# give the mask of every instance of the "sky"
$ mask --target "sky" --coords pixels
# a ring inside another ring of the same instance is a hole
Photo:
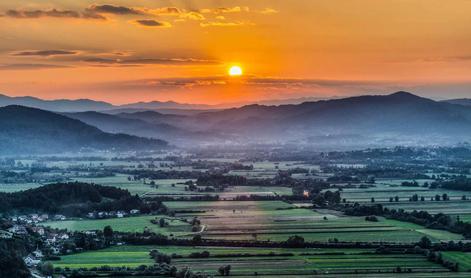
[[[264,100],[311,97],[322,98],[369,94],[383,94],[404,90],[435,99],[471,97],[471,0],[457,0],[447,3],[435,0],[340,0],[336,1],[306,0],[142,0],[138,1],[120,0],[97,1],[93,0],[9,0],[0,2],[0,93],[12,96],[33,96],[48,99],[66,98],[70,99],[87,98],[119,104],[152,100],[210,104],[254,102]],[[228,69],[234,65],[240,66],[245,74],[235,77],[228,75]]]

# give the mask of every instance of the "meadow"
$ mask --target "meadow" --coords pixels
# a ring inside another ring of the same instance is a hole
[[[38,183],[9,183],[7,184],[0,184],[0,192],[4,192],[9,193],[15,192],[22,191],[35,188],[42,186],[42,184]]]
[[[175,218],[171,218],[163,215],[151,215],[147,216],[136,216],[121,218],[114,218],[93,220],[91,219],[80,219],[60,221],[54,221],[41,223],[42,225],[60,229],[66,229],[70,231],[77,231],[100,230],[107,226],[111,226],[114,231],[125,232],[142,232],[146,230],[167,235],[176,235],[174,236],[185,235],[191,233],[191,226],[187,223]],[[169,225],[165,227],[161,227],[157,224],[151,223],[151,220],[158,220],[163,217]]]
[[[335,274],[373,273],[392,272],[399,266],[404,272],[408,269],[413,272],[425,273],[436,272],[443,272],[448,271],[440,265],[427,261],[423,255],[384,255],[376,254],[370,249],[333,249],[307,248],[301,249],[279,248],[218,247],[154,246],[120,246],[102,250],[63,256],[60,261],[53,261],[54,267],[68,268],[72,269],[83,267],[98,267],[103,265],[136,267],[140,265],[149,265],[154,264],[149,255],[150,250],[155,249],[170,255],[175,254],[181,256],[172,260],[172,264],[178,267],[189,267],[194,270],[201,271],[215,275],[219,266],[231,264],[231,275],[237,276],[280,275],[290,275]],[[207,258],[195,258],[188,256],[192,253],[206,251],[211,255]]]
[[[367,221],[362,217],[355,217],[345,216],[336,211],[323,210],[315,211],[279,201],[247,201],[243,202],[229,201],[201,202],[175,202],[164,202],[168,208],[176,212],[176,216],[190,218],[197,217],[205,227],[202,237],[214,239],[261,240],[283,241],[294,235],[299,235],[310,241],[324,241],[335,240],[353,242],[359,241],[372,242],[417,242],[421,237],[426,236],[435,241],[455,239],[456,240],[462,239],[461,235],[451,233],[446,231],[429,229],[415,224],[381,218],[376,222]]]

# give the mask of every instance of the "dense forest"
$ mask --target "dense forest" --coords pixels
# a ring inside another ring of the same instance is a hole
[[[41,187],[24,191],[12,193],[0,193],[0,212],[9,212],[13,211],[30,212],[34,212],[61,213],[67,215],[78,215],[92,211],[108,211],[119,210],[142,209],[146,211],[157,209],[162,204],[145,204],[142,199],[136,196],[132,196],[128,191],[114,187],[74,182],[76,183],[59,183],[46,185]]]

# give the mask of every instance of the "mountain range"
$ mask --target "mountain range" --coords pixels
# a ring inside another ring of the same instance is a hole
[[[199,104],[191,104],[179,103],[171,101],[163,102],[157,101],[132,103],[123,105],[115,105],[102,101],[98,101],[87,99],[81,99],[71,100],[67,99],[47,100],[29,96],[19,97],[11,97],[0,93],[0,106],[17,105],[25,106],[57,112],[73,112],[96,111],[107,111],[112,112],[113,110],[130,111],[156,110],[163,109],[171,109],[202,110],[216,108],[209,105]]]
[[[433,145],[452,144],[471,140],[471,107],[465,105],[427,99],[407,92],[399,92],[388,95],[373,95],[281,105],[249,105],[237,108],[203,111],[185,115],[160,113],[156,111],[145,111],[117,112],[110,114],[95,111],[79,112],[55,113],[17,106],[10,106],[0,109],[1,125],[9,128],[0,131],[0,137],[8,141],[13,133],[13,138],[20,138],[22,143],[17,144],[16,148],[29,148],[28,140],[37,140],[31,146],[46,145],[55,149],[87,147],[102,148],[111,141],[117,147],[129,149],[143,147],[138,144],[152,145],[154,147],[165,145],[160,139],[164,139],[173,145],[192,146],[203,144],[235,143],[240,144],[292,144],[312,146],[345,146],[350,147],[408,145]],[[156,141],[147,141],[141,137],[153,137]]]
[[[462,105],[467,106],[471,106],[471,99],[467,98],[463,98],[461,99],[452,99],[443,101],[443,102],[447,102],[448,103]]]
[[[126,134],[119,134],[107,133],[93,126],[84,123],[80,121],[51,112],[34,108],[14,105],[3,107],[0,108],[0,154],[18,154],[70,152],[79,151],[84,149],[103,150],[147,150],[160,149],[168,144],[165,141],[157,139],[148,139]]]
[[[89,112],[83,113],[70,113],[66,116],[78,119],[109,132],[122,132],[142,136],[156,137],[180,143],[204,142],[217,142],[221,139],[239,143],[283,143],[287,142],[325,144],[397,144],[401,143],[436,144],[459,142],[471,139],[471,107],[435,101],[405,92],[398,92],[390,95],[364,96],[310,102],[294,105],[280,105],[276,106],[260,105],[249,105],[237,108],[203,112],[191,115],[165,114],[153,111],[143,111],[110,115]]]

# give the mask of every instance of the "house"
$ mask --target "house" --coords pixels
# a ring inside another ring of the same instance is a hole
[[[134,209],[129,212],[132,214],[139,214],[140,212],[140,210],[136,209]]]
[[[40,260],[38,260],[30,256],[27,256],[24,260],[25,264],[29,267],[35,266],[39,264],[40,262]]]
[[[8,229],[9,232],[20,235],[24,235],[28,234],[28,233],[25,227],[24,226],[14,225],[14,226]]]
[[[61,221],[66,220],[66,217],[63,215],[55,215],[54,218],[56,220],[63,220]]]
[[[60,249],[56,247],[52,247],[51,250],[54,255],[56,255],[60,254]]]
[[[32,252],[32,254],[36,259],[40,259],[44,257],[43,253],[42,252],[42,251],[37,248],[36,250]]]
[[[0,231],[0,239],[11,239],[13,237],[13,233],[7,231],[1,230]]]
[[[33,226],[32,230],[42,236],[43,235],[45,234],[44,228],[42,227],[36,227],[38,226],[34,227]]]
[[[122,212],[117,212],[116,216],[119,218],[123,218],[124,217],[124,213]]]
[[[65,233],[63,235],[62,233],[59,237],[60,239],[65,240],[69,239],[69,235]]]

